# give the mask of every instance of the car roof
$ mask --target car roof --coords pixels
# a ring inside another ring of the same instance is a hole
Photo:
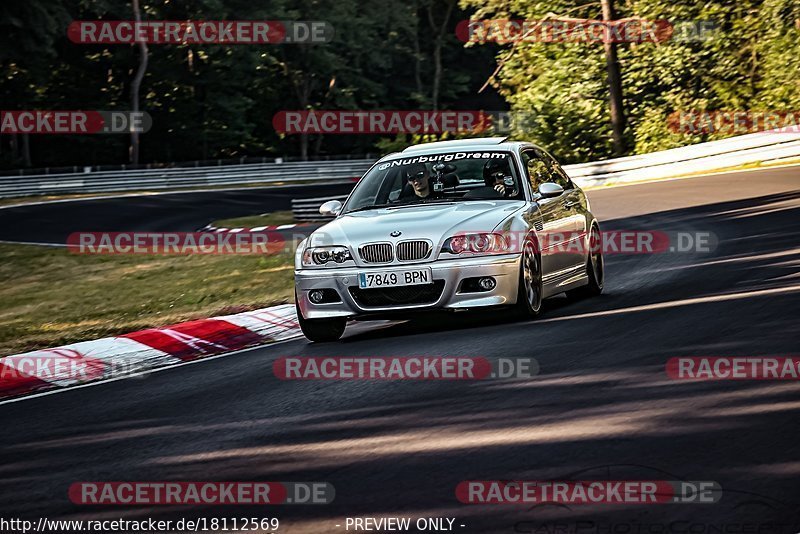
[[[379,160],[382,161],[400,156],[415,155],[423,155],[433,153],[439,153],[443,151],[470,150],[517,150],[524,146],[535,146],[530,143],[515,141],[507,141],[507,137],[488,137],[484,138],[475,138],[440,141],[413,145],[406,148],[401,152],[397,152],[386,155]]]
[[[506,141],[507,137],[493,137],[489,138],[475,138],[433,142],[409,146],[401,152],[404,153],[414,153],[426,150],[433,150],[465,148],[473,148],[477,146],[496,146]]]

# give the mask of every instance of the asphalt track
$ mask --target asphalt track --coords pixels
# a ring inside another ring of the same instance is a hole
[[[193,232],[215,220],[291,209],[291,200],[295,198],[312,198],[347,194],[354,184],[316,185],[290,186],[137,195],[107,198],[40,203],[0,209],[0,241],[12,241],[55,244],[64,244],[72,232],[119,232],[132,231],[153,232],[160,231]]]
[[[450,516],[460,532],[643,534],[795,533],[800,531],[800,383],[759,381],[677,382],[666,378],[663,365],[672,356],[730,356],[797,355],[800,324],[800,170],[788,168],[630,186],[590,192],[590,199],[606,230],[712,231],[720,240],[715,252],[608,256],[606,293],[596,298],[570,303],[563,299],[550,300],[542,318],[529,322],[505,313],[461,314],[444,318],[349,329],[341,343],[313,345],[299,339],[135,378],[0,405],[0,517],[96,518],[279,517],[282,532],[343,532],[345,516]],[[336,501],[328,506],[222,507],[79,507],[68,502],[67,489],[75,481],[235,480],[330,481],[337,489]],[[688,504],[526,507],[462,505],[453,494],[459,481],[489,479],[569,479],[713,480],[721,484],[724,494],[717,504]],[[529,380],[462,382],[293,382],[276,380],[270,366],[280,356],[397,356],[436,355],[537,358],[542,374]]]

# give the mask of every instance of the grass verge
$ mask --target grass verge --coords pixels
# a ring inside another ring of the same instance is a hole
[[[186,256],[78,255],[61,248],[26,245],[0,244],[0,356],[112,335],[194,319],[239,312],[293,301],[293,265],[291,256],[195,255]]]
[[[263,226],[290,224],[294,222],[293,216],[291,211],[277,211],[275,212],[258,215],[216,220],[209,225],[219,228],[251,228]]]

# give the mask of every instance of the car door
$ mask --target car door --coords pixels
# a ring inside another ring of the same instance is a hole
[[[565,243],[566,263],[574,267],[582,267],[586,261],[585,239],[586,231],[586,201],[584,193],[574,185],[569,177],[559,164],[550,154],[542,152],[549,168],[552,181],[562,186],[565,192],[561,199],[561,203],[563,210],[563,216],[566,220],[565,224],[569,229],[570,234]]]
[[[574,226],[574,221],[569,218],[568,211],[564,205],[567,193],[557,197],[537,200],[542,219],[542,232],[539,231],[543,272],[546,282],[548,278],[556,277],[571,269],[574,261],[567,250],[570,234]],[[547,160],[544,153],[536,149],[531,148],[522,151],[522,160],[525,166],[525,171],[533,193],[537,192],[539,187],[542,183],[555,181],[552,166]]]

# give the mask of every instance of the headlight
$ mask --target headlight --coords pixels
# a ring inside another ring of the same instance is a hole
[[[505,235],[497,233],[479,233],[477,234],[466,234],[454,236],[446,240],[443,245],[442,251],[454,254],[472,253],[473,254],[493,254],[510,252],[510,244],[508,239]]]
[[[327,247],[318,247],[308,248],[303,252],[302,262],[303,266],[324,265],[333,262],[340,264],[352,259],[349,251],[346,247],[340,246],[329,246]]]

